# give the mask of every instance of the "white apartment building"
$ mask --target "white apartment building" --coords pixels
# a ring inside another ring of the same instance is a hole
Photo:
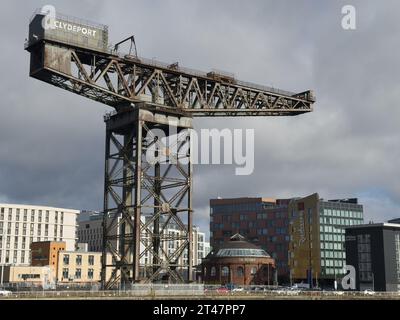
[[[87,220],[79,222],[78,231],[78,242],[83,243],[88,243],[88,251],[102,251],[103,232],[102,223],[102,214],[94,214]],[[193,265],[195,266],[201,263],[201,259],[205,257],[208,254],[210,246],[209,242],[205,242],[205,233],[201,232],[198,227],[193,227]],[[182,240],[172,241],[164,242],[164,250],[170,254],[176,250],[181,244]],[[140,264],[145,265],[151,263],[152,257],[151,252],[147,252],[141,259]],[[173,228],[167,228],[164,232],[173,236],[179,237],[181,231]],[[180,257],[186,265],[187,262],[187,253]],[[147,217],[142,216],[143,223]],[[141,250],[145,249],[141,243]]]
[[[71,251],[75,249],[77,222],[77,218],[80,212],[79,210],[41,206],[10,204],[0,203],[0,264],[26,265],[30,264],[30,243],[38,241],[65,241],[67,250]]]

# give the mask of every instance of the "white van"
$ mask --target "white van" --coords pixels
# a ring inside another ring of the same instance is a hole
[[[0,290],[0,296],[7,296],[12,294],[12,292],[7,290]]]

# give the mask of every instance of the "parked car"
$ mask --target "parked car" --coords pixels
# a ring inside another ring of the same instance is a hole
[[[237,287],[235,288],[234,289],[233,287],[232,292],[243,292],[244,290],[244,288],[242,287]]]
[[[229,293],[229,289],[225,287],[219,287],[221,288],[217,288],[216,291],[216,292],[221,293],[225,293],[223,294],[228,293]]]
[[[12,292],[7,290],[0,290],[0,296],[7,296],[12,294]]]
[[[370,289],[366,289],[365,291],[364,289],[364,295],[373,295],[376,293],[374,291]]]

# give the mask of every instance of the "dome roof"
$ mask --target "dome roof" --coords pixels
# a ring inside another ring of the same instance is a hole
[[[221,258],[224,257],[264,257],[268,258],[270,256],[266,251],[255,245],[245,240],[245,238],[239,234],[236,234],[230,238],[230,241],[224,243],[219,247],[211,252],[209,257]]]

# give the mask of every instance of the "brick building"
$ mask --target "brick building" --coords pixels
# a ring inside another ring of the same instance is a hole
[[[58,269],[58,255],[59,251],[66,251],[66,242],[46,241],[42,242],[34,242],[30,245],[31,253],[31,266],[50,266],[54,272]]]
[[[289,282],[288,253],[290,239],[288,229],[289,221],[288,206],[291,199],[253,198],[245,198],[223,199],[210,199],[210,237],[211,247],[217,247],[229,240],[232,235],[238,233],[244,236],[251,242],[260,247],[271,255],[275,259],[279,282]]]
[[[212,250],[203,261],[201,267],[201,279],[204,283],[211,284],[219,284],[224,285],[228,284],[241,285],[271,285],[276,283],[276,271],[274,259],[264,250],[257,246],[245,240],[243,236],[236,234],[230,238],[230,240],[222,244],[217,248]]]

